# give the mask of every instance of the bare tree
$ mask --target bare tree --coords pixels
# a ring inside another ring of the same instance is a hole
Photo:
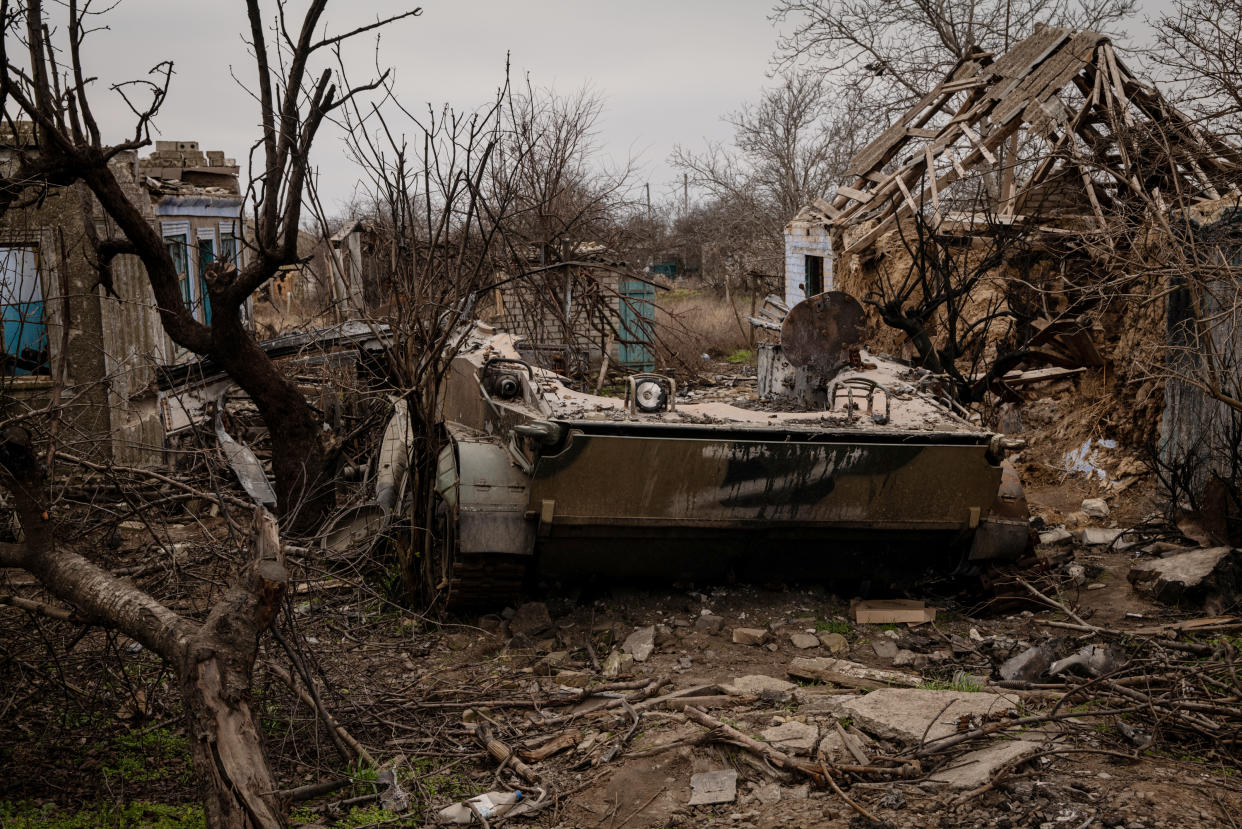
[[[1165,69],[1180,95],[1182,105],[1193,111],[1206,121],[1208,126],[1219,133],[1235,137],[1242,135],[1242,3],[1237,0],[1175,0],[1171,12],[1162,13],[1156,20],[1154,27],[1156,47],[1152,54],[1156,62]]]
[[[774,21],[791,26],[779,41],[775,59],[782,66],[805,61],[819,72],[841,75],[873,105],[892,111],[921,96],[950,68],[979,49],[1002,51],[1029,34],[1037,23],[1095,30],[1105,34],[1116,33],[1135,11],[1136,0],[988,0],[949,0],[937,4],[916,0],[777,0],[773,13]]]
[[[327,0],[312,0],[297,30],[288,28],[283,1],[265,13],[258,0],[248,0],[247,13],[263,132],[255,146],[259,158],[248,195],[255,216],[250,261],[243,269],[217,268],[206,276],[213,313],[210,326],[197,321],[181,296],[176,268],[162,238],[125,191],[111,164],[117,158],[148,143],[151,124],[166,97],[172,64],[159,64],[152,80],[119,87],[136,116],[129,139],[110,145],[94,116],[88,91],[93,79],[81,59],[81,44],[98,23],[90,1],[68,0],[66,25],[58,26],[39,0],[0,4],[4,28],[0,101],[9,136],[31,138],[11,142],[11,163],[0,186],[0,210],[27,194],[80,182],[119,230],[119,236],[93,240],[102,282],[106,287],[113,257],[134,254],[143,263],[165,331],[178,345],[218,362],[251,397],[271,431],[280,507],[295,529],[319,518],[312,508],[330,498],[331,437],[325,437],[320,416],[260,348],[244,324],[242,308],[250,294],[297,257],[296,242],[312,144],[327,115],[376,83],[339,87],[328,70],[312,75],[313,58],[347,39],[418,11],[382,19],[340,35],[323,34],[320,24]],[[251,674],[260,638],[279,609],[287,578],[275,521],[264,512],[257,513],[250,561],[233,576],[232,584],[201,622],[178,614],[128,582],[112,575],[78,553],[66,540],[61,518],[53,508],[46,470],[55,469],[56,447],[33,437],[57,418],[56,401],[24,422],[8,419],[0,436],[0,483],[11,495],[24,537],[21,542],[0,546],[0,565],[28,570],[51,595],[75,608],[67,617],[119,630],[159,655],[176,673],[184,704],[193,760],[202,786],[210,826],[285,826],[285,807],[264,753],[261,728],[250,704]]]
[[[54,30],[40,0],[5,6],[4,76],[0,83],[5,119],[15,128],[19,118],[33,123],[35,155],[19,150],[22,181],[34,176],[52,184],[80,178],[122,234],[99,242],[97,256],[105,276],[114,256],[131,253],[142,260],[165,330],[176,344],[215,361],[248,393],[269,424],[273,438],[273,466],[280,513],[289,516],[292,530],[308,530],[334,496],[329,477],[334,457],[319,414],[261,350],[245,324],[243,310],[247,298],[283,267],[298,261],[297,243],[311,147],[325,118],[360,92],[375,88],[379,81],[341,89],[328,68],[313,76],[312,60],[350,37],[418,13],[415,9],[336,36],[317,33],[327,0],[313,0],[297,32],[286,29],[284,0],[276,3],[277,39],[269,44],[265,13],[258,0],[248,0],[247,9],[262,127],[248,196],[254,216],[253,235],[246,240],[252,254],[241,271],[219,268],[205,280],[212,310],[210,325],[197,321],[181,294],[177,269],[163,240],[122,187],[109,163],[123,152],[149,144],[149,129],[167,94],[172,64],[161,64],[155,80],[138,83],[151,97],[142,104],[133,90],[124,94],[137,116],[131,138],[109,145],[95,118],[89,95],[89,69],[82,64],[80,48],[97,13],[88,1],[69,0],[66,49],[49,40]],[[16,60],[9,42],[24,50],[25,69]]]
[[[702,153],[676,146],[670,161],[689,175],[690,182],[707,194],[710,203],[703,207],[712,216],[700,237],[713,251],[725,273],[720,276],[737,281],[752,272],[781,273],[784,224],[813,199],[830,195],[854,153],[861,147],[876,121],[855,95],[844,94],[819,73],[803,72],[782,75],[779,85],[765,90],[758,101],[724,117],[735,128],[732,144],[712,143]]]

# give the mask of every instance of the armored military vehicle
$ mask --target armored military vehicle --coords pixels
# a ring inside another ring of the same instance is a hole
[[[937,395],[928,373],[868,353],[860,345],[863,309],[848,295],[834,293],[812,298],[791,310],[781,335],[790,394],[767,399],[688,401],[671,377],[643,373],[626,378],[624,396],[599,396],[571,389],[559,376],[522,360],[513,337],[477,323],[454,361],[444,390],[443,421],[449,440],[439,458],[438,489],[444,543],[426,558],[424,579],[454,606],[498,602],[510,597],[533,565],[543,574],[655,579],[769,578],[777,572],[813,577],[882,572],[884,566],[923,566],[943,550],[967,562],[1018,557],[1029,544],[1028,514],[1019,482],[1002,457],[1014,444],[977,426]]]

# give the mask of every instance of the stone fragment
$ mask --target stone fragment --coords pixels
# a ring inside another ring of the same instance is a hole
[[[607,677],[615,677],[632,669],[634,661],[633,655],[626,653],[613,649],[603,663],[601,673]]]
[[[539,602],[522,604],[516,611],[509,623],[510,632],[515,635],[523,635],[533,639],[552,628],[552,622],[546,604]]]
[[[703,614],[695,622],[696,629],[712,634],[718,634],[723,628],[725,620],[719,616],[711,614]]]
[[[891,660],[896,657],[899,650],[898,644],[892,639],[886,637],[882,637],[871,641],[872,648],[876,655],[881,658]]]
[[[1231,601],[1241,580],[1239,570],[1242,564],[1238,551],[1228,547],[1216,547],[1176,553],[1165,558],[1142,561],[1133,565],[1128,575],[1129,580],[1136,590],[1148,593],[1161,602],[1172,603],[1200,600],[1215,595]]]
[[[728,769],[701,773],[692,775],[690,781],[692,793],[687,805],[708,805],[733,802],[736,798],[737,770]]]
[[[768,728],[761,732],[762,739],[783,752],[809,756],[816,746],[819,738],[818,728],[812,725],[795,721],[789,721],[779,725]]]
[[[848,640],[842,635],[838,633],[820,632],[818,638],[821,644],[828,649],[832,654],[837,655],[848,651],[849,647]]]
[[[910,667],[921,668],[927,665],[930,660],[928,655],[914,652],[904,648],[897,651],[893,659],[893,663],[894,667]]]
[[[776,696],[787,700],[791,690],[796,687],[794,683],[766,675],[746,675],[735,679],[720,686],[724,693],[736,696],[754,696],[764,698],[769,698]]]
[[[795,648],[802,649],[806,649],[818,647],[820,643],[817,637],[808,633],[796,633],[791,635],[790,639],[791,643]]]
[[[445,642],[451,650],[458,651],[465,650],[471,647],[474,641],[474,637],[468,633],[460,632],[447,635]]]
[[[1018,704],[1018,697],[981,692],[966,692],[902,688],[882,688],[860,697],[851,697],[841,704],[841,712],[862,729],[878,738],[917,743],[923,740],[933,740],[956,733],[958,718],[965,716],[985,717],[1009,714]]]
[[[940,783],[957,790],[974,789],[987,784],[994,773],[1004,766],[1035,754],[1044,747],[1041,743],[1024,740],[996,741],[988,746],[968,753],[958,758],[947,767],[931,775],[930,780],[935,783]]]
[[[1045,675],[1053,661],[1057,656],[1057,652],[1054,642],[1048,642],[1028,649],[1008,659],[999,667],[998,671],[1002,679],[1009,681],[1033,681]]]
[[[766,629],[760,628],[734,628],[732,632],[732,643],[746,645],[761,645],[765,643],[769,637],[769,633]]]
[[[1090,498],[1082,501],[1080,509],[1082,513],[1093,519],[1103,519],[1108,517],[1110,512],[1108,504],[1102,499],[1094,498]]]
[[[767,806],[777,804],[781,799],[782,795],[780,783],[772,782],[767,784],[756,787],[753,793],[755,798],[763,805]]]
[[[1055,527],[1055,528],[1039,533],[1039,544],[1047,546],[1051,546],[1071,540],[1073,536],[1071,532],[1063,527]]]
[[[1087,527],[1077,531],[1075,535],[1081,544],[1088,546],[1101,546],[1112,545],[1125,530],[1093,527]]]
[[[845,697],[841,694],[835,693],[825,686],[800,686],[792,689],[792,695],[800,713],[813,714],[836,714]]]
[[[636,662],[645,662],[651,655],[655,647],[655,626],[647,626],[637,628],[628,636],[622,645],[622,651],[631,655]]]
[[[1118,665],[1119,658],[1115,652],[1105,646],[1093,644],[1088,644],[1072,655],[1051,664],[1048,669],[1048,673],[1054,676],[1070,671],[1095,677],[1112,672]]]

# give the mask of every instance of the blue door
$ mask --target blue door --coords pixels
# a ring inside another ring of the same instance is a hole
[[[633,279],[621,279],[619,287],[620,303],[619,360],[621,365],[634,371],[650,372],[654,370],[654,359],[651,345],[654,319],[654,285],[644,281]]]

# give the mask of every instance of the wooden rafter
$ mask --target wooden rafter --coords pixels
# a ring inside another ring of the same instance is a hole
[[[1106,226],[1116,197],[1152,199],[1143,189],[1153,155],[1169,163],[1177,196],[1216,198],[1221,193],[1237,193],[1242,182],[1242,151],[1220,137],[1203,134],[1191,121],[1131,73],[1102,34],[1039,26],[1036,32],[993,61],[986,55],[973,55],[954,66],[939,83],[852,159],[847,171],[853,183],[839,187],[832,202],[830,229],[838,243],[847,227],[869,219],[877,222],[841,252],[856,253],[873,244],[903,217],[930,209],[937,226],[953,209],[952,185],[975,174],[989,176],[998,214],[1014,215],[1026,195],[1060,169],[1081,182],[1095,224]],[[1049,151],[1021,178],[1017,176],[1022,135],[1033,133]],[[950,168],[938,171],[935,166],[943,156]],[[1069,211],[1081,222],[1081,211]]]

